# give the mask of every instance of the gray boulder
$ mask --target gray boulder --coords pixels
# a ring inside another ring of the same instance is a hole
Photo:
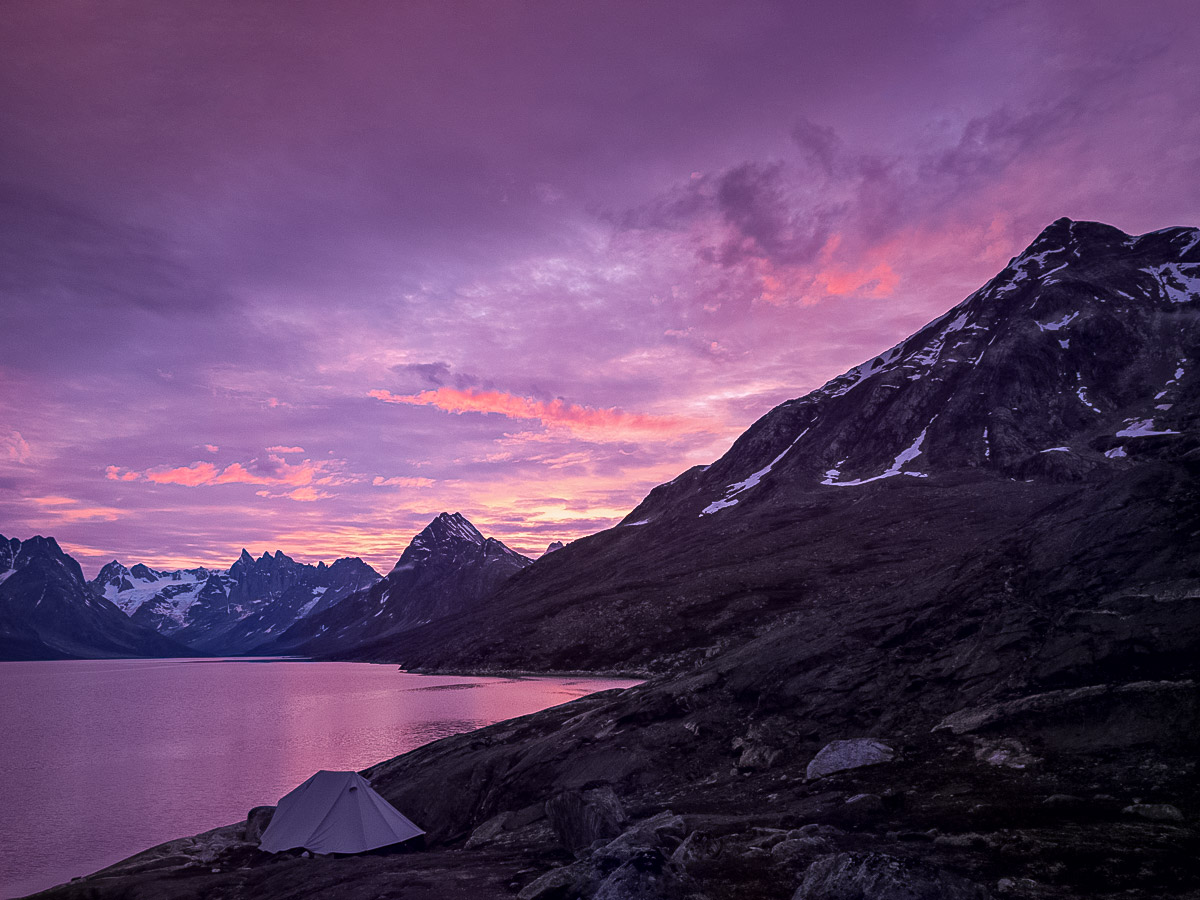
[[[819,858],[807,870],[791,900],[988,900],[991,894],[982,886],[969,880],[918,861],[898,858],[876,853],[839,853]]]
[[[683,882],[677,869],[658,849],[642,850],[606,877],[594,895],[593,900],[675,900],[683,895]]]
[[[261,838],[262,834],[268,826],[275,812],[276,806],[259,806],[251,809],[248,813],[245,825],[244,838],[246,842],[257,845]]]
[[[545,811],[550,824],[559,840],[565,847],[573,852],[587,848],[597,840],[617,837],[628,817],[610,786],[587,791],[567,791],[554,796],[546,802]]]
[[[550,870],[526,886],[517,894],[518,900],[558,900],[562,898],[578,896],[586,890],[591,881],[590,869],[586,864],[578,862],[570,865]]]
[[[465,849],[471,850],[489,844],[509,827],[509,823],[513,818],[514,814],[510,811],[504,811],[492,817],[481,824],[472,832],[465,845]]]
[[[1185,820],[1183,815],[1179,809],[1173,805],[1164,803],[1154,804],[1143,804],[1139,803],[1124,807],[1123,813],[1152,821],[1181,823]]]
[[[891,761],[894,757],[893,748],[870,737],[832,741],[819,751],[807,767],[806,775],[809,780],[826,776],[838,772]]]

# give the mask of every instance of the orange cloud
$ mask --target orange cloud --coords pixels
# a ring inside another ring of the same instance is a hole
[[[819,253],[815,267],[777,265],[766,259],[758,259],[755,266],[761,301],[777,306],[795,302],[805,305],[814,304],[825,298],[858,294],[878,298],[891,296],[899,282],[899,277],[888,260],[896,251],[895,242],[872,248],[849,262],[836,262],[835,257],[842,242],[841,235],[835,234],[826,243]]]
[[[303,453],[304,451],[303,447],[293,446],[285,446],[279,445],[266,448],[268,453],[283,453],[288,454]]]
[[[842,296],[855,293],[864,292],[872,297],[887,297],[893,293],[900,279],[887,262],[881,262],[872,266],[855,269],[833,268],[824,269],[816,273],[815,280],[829,295]]]
[[[309,501],[334,496],[317,490],[312,485],[329,486],[350,483],[358,478],[340,472],[345,460],[306,460],[292,465],[279,456],[271,455],[268,459],[268,464],[251,468],[239,462],[232,463],[223,468],[208,462],[202,461],[179,467],[157,467],[140,472],[110,465],[106,470],[106,478],[110,480],[131,481],[145,481],[157,484],[171,484],[192,487],[235,484],[241,484],[280,487],[286,486],[298,489],[282,493],[259,492],[259,496],[282,497],[303,501]]]
[[[369,396],[390,403],[432,406],[454,414],[470,412],[499,414],[511,419],[534,419],[551,428],[564,428],[574,433],[597,437],[597,432],[612,431],[615,438],[635,434],[672,436],[689,432],[712,430],[712,425],[706,420],[681,417],[628,413],[616,408],[603,409],[569,404],[560,399],[547,402],[497,391],[476,391],[442,387],[412,395],[397,395],[385,390],[369,390]]]
[[[371,483],[375,486],[427,487],[435,484],[435,480],[423,477],[410,477],[400,476],[385,478],[380,476],[376,476]]]

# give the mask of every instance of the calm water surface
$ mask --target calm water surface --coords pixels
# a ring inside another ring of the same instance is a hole
[[[239,820],[254,805],[272,804],[318,769],[357,770],[436,739],[553,706],[596,691],[635,684],[628,680],[569,678],[496,678],[410,675],[391,667],[365,664],[230,660],[107,660],[106,661],[0,662],[0,898],[16,897],[83,875],[152,845]]]

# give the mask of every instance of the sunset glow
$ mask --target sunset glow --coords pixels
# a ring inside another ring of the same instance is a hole
[[[0,533],[53,535],[93,573],[107,559],[163,565],[229,565],[243,546],[312,561],[353,554],[387,571],[415,532],[441,511],[461,511],[483,531],[528,554],[616,524],[655,485],[716,458],[761,414],[886,349],[969,294],[1058,216],[1104,220],[1133,233],[1200,221],[1200,75],[1188,33],[1199,27],[1188,3],[1095,3],[1084,18],[1069,4],[707,4],[237,4],[219,0],[200,8],[145,4],[110,8],[18,2],[6,7],[0,114],[21,125],[0,150]]]

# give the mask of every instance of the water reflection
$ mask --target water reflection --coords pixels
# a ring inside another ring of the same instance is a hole
[[[599,690],[632,685],[630,680],[419,676],[367,664],[240,660],[116,660],[0,663],[0,796],[5,797],[5,814],[0,819],[0,897],[17,896],[87,873],[161,841],[235,821],[254,805],[271,803],[319,769],[360,769],[430,741],[545,708]]]

